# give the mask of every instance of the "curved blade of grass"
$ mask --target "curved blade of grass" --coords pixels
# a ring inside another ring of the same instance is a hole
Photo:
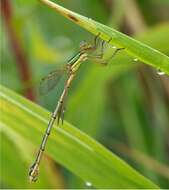
[[[55,160],[59,163],[67,168],[85,181],[91,182],[94,187],[99,188],[158,188],[157,186],[137,172],[119,158],[106,149],[101,145],[91,138],[66,122],[65,122],[63,126],[57,127],[56,126],[51,134],[48,144],[46,152]],[[34,144],[37,148],[40,142],[45,129],[48,122],[49,116],[49,112],[11,91],[1,86],[0,89],[0,101],[1,111],[2,115],[0,119],[1,127],[3,126],[3,132],[7,127],[7,130],[12,130],[19,134],[26,140]]]
[[[89,18],[83,16],[67,9],[52,2],[48,0],[38,0],[41,2],[60,13],[62,15],[84,28],[95,35],[99,35],[97,34],[100,33],[99,37],[108,42],[111,38],[110,44],[119,46],[120,47],[124,47],[127,52],[135,58],[162,71],[169,75],[169,57],[155,49],[154,49],[147,45],[128,36],[114,29],[104,25]]]
[[[76,89],[69,98],[67,105],[71,112],[67,112],[67,118],[77,125],[81,129],[89,134],[96,136],[102,131],[102,127],[100,130],[100,123],[104,120],[105,106],[106,104],[105,99],[107,91],[106,90],[106,85],[110,79],[114,80],[125,73],[132,68],[138,66],[132,62],[130,57],[125,54],[121,52],[121,53],[114,57],[107,67],[103,68],[98,66],[94,64],[87,64],[88,69],[87,73],[87,77],[86,77],[78,83]],[[157,27],[152,28],[145,33],[135,37],[144,41],[148,41],[149,45],[157,48],[164,52],[169,52],[169,47],[167,43],[169,40],[169,23],[164,24]],[[83,108],[83,112],[79,112],[77,108],[79,104]],[[86,127],[85,121],[88,121],[88,125]],[[92,112],[90,111],[92,104]],[[87,104],[85,103],[87,99]]]

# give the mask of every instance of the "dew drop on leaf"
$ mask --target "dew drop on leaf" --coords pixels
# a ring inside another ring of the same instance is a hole
[[[91,187],[92,185],[92,183],[88,181],[85,182],[85,183],[87,187]]]
[[[134,58],[133,61],[137,62],[139,60],[136,58]]]
[[[164,73],[166,72],[159,70],[161,69],[157,69],[157,74],[161,76],[166,74]]]

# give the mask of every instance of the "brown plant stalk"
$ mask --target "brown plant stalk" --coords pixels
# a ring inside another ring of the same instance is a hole
[[[4,25],[6,29],[7,35],[12,52],[13,53],[16,60],[16,62],[17,68],[19,72],[19,76],[21,80],[23,86],[24,92],[24,96],[33,101],[35,100],[35,96],[32,88],[29,84],[31,80],[31,74],[27,58],[26,59],[26,55],[20,41],[14,28],[12,20],[12,8],[10,0],[0,0],[1,8],[1,13],[4,23]]]

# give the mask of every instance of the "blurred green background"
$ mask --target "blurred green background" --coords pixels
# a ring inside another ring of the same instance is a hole
[[[150,179],[162,188],[169,188],[169,105],[169,80],[168,76],[162,75],[155,70],[132,58],[124,52],[120,52],[110,63],[107,67],[101,67],[89,61],[84,63],[79,72],[70,91],[66,110],[65,119],[98,141],[110,150],[118,155],[142,174]],[[26,97],[53,112],[64,83],[61,81],[58,87],[45,96],[40,96],[38,91],[40,79],[51,71],[64,64],[78,51],[79,43],[83,40],[93,40],[93,36],[73,23],[41,4],[35,0],[17,0],[13,1],[7,0],[1,0],[0,38],[1,40],[0,52],[1,76],[1,83],[7,87]],[[91,0],[55,0],[55,2],[67,8],[105,24],[133,37],[168,55],[169,55],[169,0]],[[5,133],[1,131],[1,176],[0,180],[1,188],[87,188],[84,182],[64,168],[59,165],[46,156],[45,159],[46,165],[42,167],[43,178],[33,185],[29,183],[24,171],[30,166],[24,162],[24,156],[16,153],[20,151],[16,142]],[[19,173],[12,170],[17,166]],[[110,46],[107,51],[112,48]]]

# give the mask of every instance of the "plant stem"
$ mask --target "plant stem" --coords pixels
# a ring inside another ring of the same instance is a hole
[[[16,64],[18,69],[21,80],[23,86],[24,92],[25,97],[26,97],[31,100],[34,101],[35,99],[34,93],[32,87],[31,88],[28,84],[30,83],[31,79],[31,74],[27,58],[26,57],[26,56],[20,41],[14,28],[12,20],[12,9],[11,2],[8,0],[1,0],[1,14],[3,18],[9,40],[9,41],[11,48],[16,60]]]

